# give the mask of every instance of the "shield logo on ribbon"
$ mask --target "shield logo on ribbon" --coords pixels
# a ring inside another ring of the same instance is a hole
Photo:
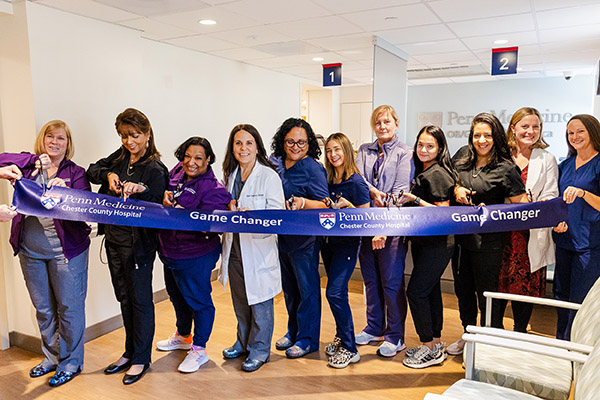
[[[336,222],[336,217],[335,213],[331,212],[332,213],[319,213],[319,217],[320,225],[324,228],[328,230],[334,227]]]
[[[61,197],[62,196],[58,193],[54,193],[47,192],[43,193],[40,199],[41,204],[47,209],[51,209],[53,208],[60,203]]]

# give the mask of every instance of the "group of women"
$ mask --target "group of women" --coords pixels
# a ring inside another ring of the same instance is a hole
[[[208,140],[199,136],[186,139],[174,153],[179,162],[169,171],[160,160],[151,124],[143,113],[130,107],[117,116],[115,127],[123,143],[117,151],[84,169],[71,161],[74,151],[70,129],[63,121],[50,121],[40,130],[33,153],[0,154],[0,177],[13,181],[22,177],[36,180],[46,189],[56,185],[91,191],[90,183],[100,184],[100,193],[188,209],[244,211],[248,210],[410,206],[437,207],[453,205],[475,206],[513,202],[543,201],[560,195],[569,206],[568,219],[555,227],[556,257],[550,228],[506,233],[422,236],[327,237],[238,233],[216,233],[106,225],[100,226],[116,299],[120,303],[125,331],[125,351],[103,371],[107,375],[125,372],[122,381],[127,385],[140,380],[149,369],[155,323],[152,284],[153,266],[157,252],[164,266],[165,285],[176,314],[176,332],[155,344],[160,351],[188,350],[178,371],[192,373],[209,360],[206,350],[216,313],[211,297],[211,274],[221,256],[220,282],[229,283],[237,325],[236,343],[221,352],[226,359],[245,357],[240,368],[251,373],[269,361],[274,327],[273,298],[283,289],[288,316],[287,332],[274,343],[290,359],[319,350],[321,310],[319,255],[327,273],[326,296],[336,323],[336,336],[324,348],[330,367],[343,368],[361,359],[357,346],[377,342],[379,356],[392,357],[405,348],[405,318],[409,306],[421,345],[406,349],[405,365],[416,369],[442,363],[448,354],[461,354],[465,343],[460,339],[447,347],[442,340],[443,312],[440,279],[451,258],[462,326],[477,324],[478,308],[485,319],[484,290],[544,296],[545,266],[555,263],[554,294],[557,299],[581,302],[600,273],[600,157],[600,122],[590,115],[575,115],[567,125],[568,158],[558,166],[542,136],[542,117],[534,108],[523,108],[514,113],[506,131],[494,115],[482,112],[472,120],[468,143],[451,159],[443,131],[434,125],[421,128],[412,150],[396,136],[400,121],[392,106],[376,107],[370,122],[377,138],[373,143],[361,145],[355,157],[350,140],[342,133],[330,134],[325,143],[325,167],[317,161],[321,151],[312,127],[302,119],[288,118],[273,136],[270,159],[257,128],[247,124],[235,126],[230,133],[223,163],[223,184],[218,181],[211,167],[217,159]],[[11,207],[1,206],[0,219],[14,219],[10,241],[19,258],[40,329],[44,359],[29,372],[34,379],[55,371],[48,383],[55,387],[73,380],[82,370],[90,227],[86,223],[19,215]],[[348,283],[359,258],[365,287],[367,323],[356,335],[348,298]],[[513,302],[514,330],[526,331],[532,307]],[[558,338],[568,338],[573,315],[567,310],[558,312]],[[406,291],[404,279],[405,258],[410,240],[414,267]],[[497,301],[491,316],[493,326],[501,327],[506,303]]]

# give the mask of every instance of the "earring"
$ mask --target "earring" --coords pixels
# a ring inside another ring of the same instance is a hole
[[[148,148],[149,146],[149,140],[147,140],[146,145],[145,147]]]

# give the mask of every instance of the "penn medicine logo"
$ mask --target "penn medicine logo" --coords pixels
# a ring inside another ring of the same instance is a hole
[[[61,199],[61,194],[55,193],[46,192],[44,193],[43,193],[40,199],[41,204],[47,209],[51,209],[53,208],[60,203]]]
[[[319,213],[319,217],[320,225],[324,228],[328,230],[334,227],[336,222],[336,214],[333,212],[330,212],[326,213]]]

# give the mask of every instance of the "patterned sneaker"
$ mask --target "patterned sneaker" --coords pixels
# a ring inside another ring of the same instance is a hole
[[[403,364],[407,366],[407,367],[419,369],[428,367],[434,365],[440,364],[446,359],[446,354],[441,350],[441,346],[437,343],[433,350],[430,350],[427,346],[423,345],[419,346],[418,350],[412,357],[408,357],[403,360]]]
[[[192,346],[183,362],[179,365],[178,370],[183,373],[191,373],[197,371],[199,367],[209,361],[209,358],[204,347],[198,346]]]
[[[355,341],[357,345],[366,345],[373,341],[380,341],[384,340],[384,336],[375,336],[368,333],[363,330],[359,333],[355,335]]]
[[[179,335],[178,332],[173,333],[168,339],[159,341],[156,343],[156,347],[161,351],[184,350],[189,350],[192,345],[192,335],[189,335],[186,337]]]
[[[379,346],[377,350],[377,354],[384,357],[391,357],[395,356],[398,352],[403,350],[407,347],[406,346],[402,341],[400,338],[397,345],[387,341],[385,341]]]
[[[409,357],[413,357],[415,353],[416,354],[420,347],[421,346],[417,346],[415,347],[407,348],[405,352],[406,356]],[[446,343],[444,342],[439,342],[441,343],[437,343],[436,346],[439,346],[442,352],[445,352],[445,347]]]
[[[60,371],[55,373],[49,380],[49,386],[53,387],[57,387],[69,382],[81,373],[81,368],[78,368],[78,370],[74,372]]]
[[[463,353],[464,347],[466,343],[463,339],[459,339],[459,340],[453,343],[446,348],[446,352],[450,355],[459,355]]]
[[[358,352],[354,353],[342,347],[339,347],[335,354],[328,359],[328,363],[331,367],[340,369],[347,367],[351,363],[357,363],[360,359],[360,355]]]
[[[54,365],[50,367],[45,367],[42,362],[31,369],[29,372],[30,377],[34,378],[43,376],[51,372],[56,370],[57,367],[58,366]]]
[[[333,341],[326,346],[325,350],[325,354],[330,357],[333,356],[341,345],[341,340],[340,338],[336,336]]]

